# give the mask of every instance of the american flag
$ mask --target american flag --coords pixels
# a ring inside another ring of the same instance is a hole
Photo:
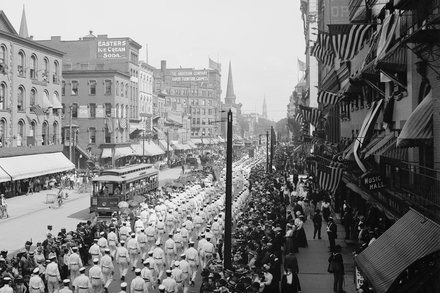
[[[370,35],[370,33],[374,27],[373,25],[369,25],[359,24],[357,25],[346,24],[342,25],[329,25],[330,32],[332,45],[335,53],[341,61],[348,61],[352,59],[359,51],[363,45],[365,41]]]
[[[34,112],[37,116],[41,116],[44,115],[44,111],[42,107],[39,105],[35,105],[31,106],[31,111]]]
[[[319,103],[325,106],[328,105],[333,105],[339,102],[341,98],[342,97],[337,94],[326,91],[321,90],[318,94],[318,98],[317,99],[318,103]]]
[[[315,126],[317,125],[322,115],[322,113],[319,109],[305,106],[299,105],[299,107],[303,116],[303,118],[305,121],[310,123]]]
[[[322,165],[320,165],[319,168],[318,175],[318,179],[319,187],[323,190],[328,191],[332,194],[334,194],[339,185],[340,182],[342,178],[343,173],[343,169],[340,167],[334,167]]]
[[[329,34],[325,32],[320,32],[319,30],[318,35],[316,42],[311,51],[311,55],[315,57],[322,64],[330,66],[333,65],[335,56],[331,42],[331,40]]]

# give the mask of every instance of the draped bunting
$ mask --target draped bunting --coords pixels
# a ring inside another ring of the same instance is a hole
[[[342,97],[337,94],[326,91],[320,91],[318,94],[318,100],[317,98],[318,103],[319,103],[325,106],[328,105],[333,105],[340,101],[341,98]]]
[[[302,113],[296,113],[294,117],[294,121],[295,121],[299,123],[301,123],[303,121],[303,117]]]
[[[400,24],[400,16],[395,12],[392,14],[388,15],[385,19],[383,24],[380,30],[380,35],[378,40],[376,56],[375,65],[382,59],[383,59],[388,52],[391,44],[394,40],[395,33],[396,29]]]
[[[336,56],[338,56],[341,61],[347,61],[352,59],[358,52],[361,48],[365,40],[369,36],[369,32],[373,29],[373,25],[329,25],[332,45]]]

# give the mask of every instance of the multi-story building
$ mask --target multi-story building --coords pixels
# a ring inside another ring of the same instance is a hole
[[[19,33],[18,34],[4,13],[0,9],[0,168],[0,193],[12,196],[27,192],[23,186],[25,180],[58,172],[69,170],[74,168],[73,164],[62,154],[61,133],[62,101],[61,90],[61,72],[63,53],[58,50],[45,46],[36,42],[29,36],[24,9]]]
[[[360,0],[348,1],[318,1],[318,30],[314,53],[319,62],[318,106],[322,113],[323,129],[326,143],[318,142],[313,158],[317,163],[314,168],[317,177],[326,176],[331,180],[335,180],[335,169],[343,168],[342,179],[331,194],[336,210],[342,210],[344,203],[357,211],[358,218],[366,217],[368,228],[374,231],[376,240],[355,256],[356,284],[364,283],[375,292],[436,292],[440,288],[438,271],[431,273],[440,263],[437,244],[431,244],[431,238],[440,236],[440,199],[439,195],[440,121],[438,96],[440,92],[439,71],[439,42],[440,4],[439,0],[419,1],[401,0],[364,2]]]
[[[155,93],[165,99],[165,110],[161,112],[161,117],[166,123],[175,127],[180,127],[185,130],[186,135],[181,131],[179,137],[182,139],[209,137],[218,135],[218,128],[216,122],[220,116],[221,75],[219,71],[214,69],[174,68],[166,68],[166,61],[161,61],[161,68],[156,70],[154,75]]]
[[[139,88],[139,107],[137,115],[139,116],[140,120],[140,124],[145,126],[146,131],[152,131],[153,104],[153,97],[154,75],[154,68],[146,63],[142,62],[141,61],[139,69],[139,82],[138,80]]]
[[[138,82],[139,78],[139,60],[138,60],[140,45],[130,38],[126,37],[120,38],[110,38],[106,35],[94,36],[91,30],[89,34],[77,40],[63,40],[58,36],[53,37],[49,40],[39,40],[40,44],[65,52],[63,59],[63,74],[64,82],[63,86],[65,98],[64,102],[65,108],[63,123],[66,127],[66,143],[70,146],[70,125],[79,129],[74,129],[73,133],[78,133],[78,141],[73,135],[72,140],[79,152],[75,152],[75,163],[80,155],[85,161],[91,155],[102,157],[102,150],[112,146],[103,144],[116,144],[127,143],[129,139],[129,122],[139,123],[140,119]]]

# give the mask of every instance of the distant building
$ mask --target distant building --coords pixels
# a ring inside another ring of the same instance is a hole
[[[165,99],[165,111],[160,110],[160,117],[154,117],[157,119],[161,118],[164,123],[155,123],[161,126],[163,130],[171,128],[181,128],[178,134],[174,134],[170,140],[186,140],[190,138],[199,138],[217,136],[219,132],[218,120],[220,119],[220,114],[221,104],[220,100],[221,90],[221,75],[218,69],[171,68],[167,68],[166,61],[162,61],[160,69],[155,70],[154,80],[155,84],[155,93]]]
[[[264,119],[268,119],[267,116],[268,118],[267,112],[267,108],[266,99],[264,96],[263,105],[262,116]]]

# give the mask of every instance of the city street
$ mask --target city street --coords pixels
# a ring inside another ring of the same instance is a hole
[[[58,190],[48,190],[26,196],[20,196],[11,198],[7,200],[8,204],[9,218],[0,220],[0,233],[1,237],[0,244],[0,249],[12,252],[22,248],[27,240],[32,239],[34,243],[44,240],[47,230],[47,225],[52,225],[54,231],[60,231],[61,228],[66,228],[67,231],[76,229],[78,222],[90,219],[89,209],[90,201],[90,193],[84,193],[79,194],[73,191],[68,190],[69,195],[68,199],[61,208],[51,208],[52,204],[46,204],[46,198],[48,194],[55,194]],[[160,184],[169,180],[178,178],[181,172],[181,168],[174,168],[160,171]]]

